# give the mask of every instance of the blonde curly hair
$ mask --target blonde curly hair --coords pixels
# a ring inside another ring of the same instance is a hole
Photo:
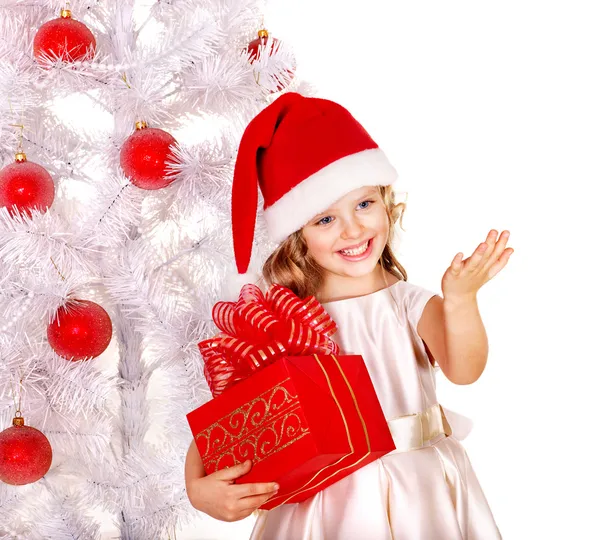
[[[316,296],[323,283],[324,277],[324,270],[309,254],[301,229],[289,235],[269,257],[263,265],[262,273],[267,286],[276,283],[288,288],[301,298]],[[402,230],[402,219],[407,203],[395,203],[394,193],[391,186],[379,186],[380,193],[388,215],[390,233],[385,247],[380,258],[379,263],[383,269],[403,281],[407,281],[407,272],[393,254],[392,248],[394,224],[398,221]]]

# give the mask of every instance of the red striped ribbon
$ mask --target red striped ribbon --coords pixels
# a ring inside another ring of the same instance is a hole
[[[212,316],[221,333],[210,339],[202,341],[198,345],[204,361],[204,374],[214,397],[269,364],[284,356],[297,356],[317,354],[339,354],[339,346],[330,338],[337,330],[336,324],[313,296],[302,300],[287,288],[276,284],[271,286],[265,296],[256,285],[248,284],[242,288],[237,302],[219,302],[213,307]]]

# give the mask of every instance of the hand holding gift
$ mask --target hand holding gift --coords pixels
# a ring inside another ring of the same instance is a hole
[[[337,356],[338,347],[331,338],[336,330],[336,324],[313,297],[301,300],[284,287],[274,284],[264,296],[258,287],[249,284],[243,288],[238,303],[221,302],[214,306],[213,317],[222,334],[198,344],[205,362],[205,375],[215,398],[187,415],[205,472],[210,475],[227,467],[237,467],[249,459],[254,463],[249,473],[235,479],[236,484],[273,481],[280,485],[278,493],[268,498],[259,508],[270,509],[281,504],[300,502],[394,449],[393,441],[362,357],[358,356]],[[233,493],[215,483],[211,485],[226,495]]]
[[[205,476],[200,457],[193,442],[186,460],[186,490],[192,506],[216,519],[229,522],[244,519],[250,515],[270,498],[277,493],[278,485],[272,482],[235,485],[235,480],[248,473],[251,468],[251,461],[249,460],[230,468],[224,469]]]

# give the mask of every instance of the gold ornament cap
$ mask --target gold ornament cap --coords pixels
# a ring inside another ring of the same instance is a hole
[[[144,121],[137,121],[135,124],[136,130],[139,130],[144,129],[148,127],[147,123]]]
[[[265,28],[258,30],[258,37],[262,39],[263,38],[268,38],[269,36],[268,32]]]
[[[20,427],[24,426],[25,425],[24,418],[20,416],[17,416],[13,418],[13,426]]]
[[[71,10],[67,9],[62,9],[60,13],[61,18],[70,19],[72,18],[72,14]]]
[[[18,162],[23,163],[21,162],[26,162],[27,160],[26,154],[23,152],[17,152],[15,155],[15,161]]]

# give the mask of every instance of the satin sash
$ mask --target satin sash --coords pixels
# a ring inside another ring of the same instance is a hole
[[[440,440],[442,435],[449,436],[453,434],[453,429],[448,421],[444,409],[438,404],[436,404],[422,412],[395,418],[388,421],[389,428],[396,447],[396,452],[404,452],[429,446]],[[453,423],[459,423],[459,433],[454,434],[458,440],[464,439],[470,431],[472,423],[469,419],[455,413],[450,413]]]

